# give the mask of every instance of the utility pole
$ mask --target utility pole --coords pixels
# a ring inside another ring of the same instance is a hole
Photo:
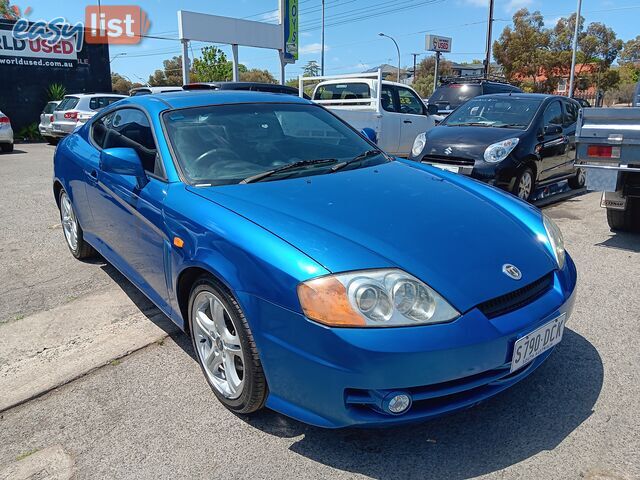
[[[322,0],[322,18],[321,41],[321,76],[324,76],[325,72],[325,0]]]
[[[438,82],[439,66],[441,52],[437,51],[435,53],[435,59],[434,80],[434,91],[436,90],[438,86]]]
[[[417,70],[416,72],[417,65],[416,61],[418,56],[421,54],[419,53],[414,53],[410,54],[413,56],[413,82],[415,82],[417,78]]]
[[[574,90],[576,61],[576,59],[578,44],[579,24],[580,26],[581,8],[582,0],[578,0],[577,4],[577,8],[574,33],[572,51],[572,58],[570,76],[570,80],[568,96],[573,98]]]
[[[490,66],[491,59],[492,39],[492,30],[494,19],[493,17],[494,13],[494,0],[489,0],[489,12],[487,32],[486,53],[484,64],[484,77],[488,78]]]

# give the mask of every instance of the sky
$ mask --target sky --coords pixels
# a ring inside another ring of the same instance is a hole
[[[425,35],[429,33],[452,37],[452,52],[445,57],[458,63],[484,57],[489,0],[325,0],[326,23],[325,44],[325,75],[334,75],[359,72],[384,63],[397,64],[397,53],[392,40],[377,35],[382,32],[395,38],[401,50],[401,62],[403,66],[413,65],[413,53],[419,53],[418,61],[431,53],[425,51]],[[278,17],[278,0],[142,0],[135,2],[124,0],[102,0],[102,5],[138,4],[146,13],[152,24],[147,34],[163,39],[144,38],[139,45],[111,46],[112,71],[120,73],[135,81],[147,80],[153,71],[162,67],[162,60],[182,53],[178,39],[177,14],[178,9],[224,16],[275,23]],[[582,10],[587,23],[598,21],[609,25],[625,41],[640,35],[640,0],[584,0]],[[298,77],[307,61],[320,61],[321,0],[299,0],[300,57],[296,64],[287,66],[286,79]],[[510,25],[513,12],[523,7],[542,12],[547,26],[553,26],[559,18],[570,15],[576,8],[576,0],[495,0],[494,40],[506,25]],[[49,19],[62,16],[72,23],[84,20],[85,7],[98,2],[82,0],[11,0],[12,4],[22,8],[31,7],[30,20]],[[239,60],[249,68],[267,69],[279,79],[279,62],[277,51],[240,46]],[[205,43],[192,42],[191,50],[197,57]],[[218,45],[230,57],[230,46]]]

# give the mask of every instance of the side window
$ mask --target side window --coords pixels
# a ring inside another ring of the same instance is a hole
[[[107,134],[108,129],[111,127],[111,123],[115,113],[111,113],[102,117],[95,122],[94,123],[91,131],[91,135],[94,142],[99,148],[104,148],[104,144]]]
[[[400,105],[400,109],[401,113],[420,115],[424,115],[424,106],[421,100],[409,89],[400,87],[396,87],[398,92]]]
[[[386,111],[393,112],[398,112],[400,111],[396,103],[394,93],[391,87],[387,85],[383,85],[381,93],[381,104],[382,108]]]
[[[92,110],[99,110],[121,99],[117,97],[91,97],[89,104],[89,108]]]
[[[568,101],[564,102],[565,112],[564,122],[563,126],[568,127],[576,123],[578,115],[578,107],[572,102]]]
[[[562,108],[559,101],[554,101],[547,107],[544,113],[544,126],[555,125],[562,126],[563,120]]]
[[[163,176],[163,172],[150,125],[146,116],[142,111],[136,109],[126,108],[115,111],[104,119],[112,117],[108,125],[106,138],[103,143],[103,148],[114,148],[118,147],[133,148],[138,154],[145,170],[158,176]]]

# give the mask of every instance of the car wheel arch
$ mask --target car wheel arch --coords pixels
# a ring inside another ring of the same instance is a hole
[[[60,194],[63,189],[64,191],[64,188],[62,184],[59,180],[56,179],[53,184],[53,191],[55,200],[58,207],[59,209],[60,207]]]

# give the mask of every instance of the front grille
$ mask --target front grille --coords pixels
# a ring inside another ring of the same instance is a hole
[[[422,160],[424,162],[431,162],[435,163],[455,165],[474,166],[475,160],[461,157],[457,157],[434,155],[425,155]]]
[[[532,302],[543,295],[553,287],[553,273],[549,273],[536,281],[519,289],[504,295],[485,302],[481,304],[477,307],[487,318],[491,319],[500,316],[518,309]]]

